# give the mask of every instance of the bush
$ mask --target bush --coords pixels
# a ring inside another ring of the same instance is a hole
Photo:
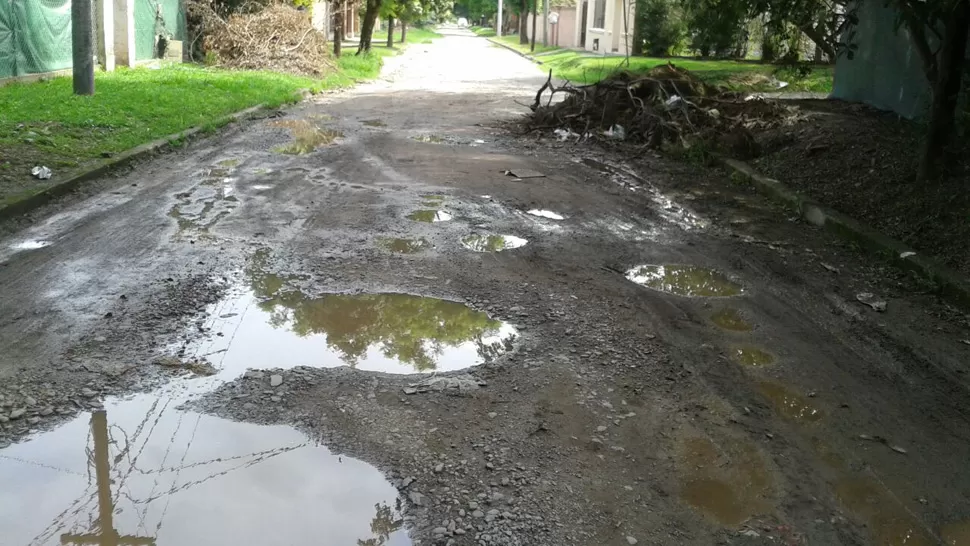
[[[637,38],[643,41],[645,53],[650,56],[666,56],[684,40],[685,28],[680,16],[670,0],[645,0],[638,5],[644,8],[636,14],[640,19],[640,34]]]

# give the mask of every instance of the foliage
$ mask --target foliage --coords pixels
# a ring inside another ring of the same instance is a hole
[[[682,0],[686,22],[689,29],[691,47],[703,57],[713,56],[721,58],[730,57],[742,57],[744,48],[748,38],[747,27],[749,9],[747,3],[736,0]]]
[[[686,30],[680,8],[671,0],[640,0],[636,14],[639,19],[640,34],[634,38],[642,41],[644,45],[643,51],[651,56],[665,56],[670,54],[672,49],[681,44],[685,36]]]

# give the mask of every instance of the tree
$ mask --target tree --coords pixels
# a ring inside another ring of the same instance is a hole
[[[699,52],[704,57],[710,56],[721,57],[736,56],[748,40],[747,30],[749,7],[745,0],[682,0],[686,23],[690,33],[691,47]]]
[[[357,51],[357,55],[364,53],[370,52],[371,48],[371,43],[375,26],[383,4],[383,0],[367,0],[361,29],[359,46]]]
[[[933,2],[918,0],[888,0],[889,4],[899,13],[898,24],[904,27],[922,62],[923,70],[932,91],[932,101],[929,113],[929,122],[920,159],[918,177],[921,181],[939,177],[946,159],[946,150],[954,133],[956,112],[963,76],[970,21],[970,0],[937,0]]]
[[[853,10],[848,7],[849,0],[749,0],[750,16],[755,17],[765,16],[766,21],[765,36],[772,37],[780,36],[782,42],[790,36],[789,24],[810,38],[831,60],[835,59],[841,35],[848,25],[855,22]],[[776,44],[769,42],[769,47]]]
[[[333,50],[334,56],[339,58],[341,55],[343,36],[344,24],[343,12],[344,8],[343,0],[332,0],[333,20]]]
[[[643,0],[638,3],[638,10],[635,16],[640,20],[640,34],[634,37],[634,41],[642,41],[642,45],[646,48],[645,53],[651,56],[667,56],[674,47],[681,43],[685,30],[681,16],[672,0]]]

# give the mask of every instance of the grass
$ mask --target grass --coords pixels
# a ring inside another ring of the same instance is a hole
[[[478,36],[485,37],[493,37],[497,34],[494,28],[487,27],[480,27],[474,26],[469,29]]]
[[[0,182],[0,205],[23,198],[63,179],[76,169],[142,144],[197,126],[209,131],[217,129],[229,114],[260,104],[275,107],[299,101],[302,88],[315,92],[346,87],[378,77],[385,57],[398,54],[402,46],[389,49],[375,37],[374,46],[369,54],[358,56],[349,47],[337,61],[337,69],[321,79],[261,71],[237,71],[186,64],[165,66],[157,69],[139,68],[96,73],[96,95],[89,97],[73,96],[71,77],[62,77],[31,83],[13,83],[0,88]],[[410,28],[407,44],[426,43],[441,35],[429,29]],[[49,181],[34,180],[28,173],[33,165],[48,165],[56,175]]]
[[[530,44],[519,44],[519,35],[509,35],[505,36],[494,38],[522,53],[531,54],[536,54],[549,52],[559,50],[560,48],[553,46],[544,46],[538,40],[535,46],[535,50],[533,52]]]

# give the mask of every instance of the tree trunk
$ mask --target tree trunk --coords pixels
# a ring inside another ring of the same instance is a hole
[[[393,48],[394,38],[394,17],[388,17],[387,44],[387,48]]]
[[[519,27],[519,32],[520,44],[529,44],[528,33],[528,24],[529,0],[520,0]]]
[[[950,17],[946,19],[943,37],[943,42],[939,54],[935,81],[931,82],[933,99],[930,111],[929,125],[924,141],[919,165],[918,178],[922,181],[934,179],[940,176],[955,124],[955,118],[962,81],[970,20],[970,0],[958,0]]]
[[[341,54],[344,27],[343,8],[342,2],[334,2],[333,5],[334,12],[333,19],[333,52],[335,57],[339,58]]]
[[[406,38],[408,26],[408,23],[405,21],[401,21],[401,37],[400,41],[402,44],[406,42]]]
[[[367,0],[366,8],[360,34],[360,40],[357,55],[370,51],[374,28],[382,4],[382,0]]]
[[[530,51],[535,52],[536,27],[537,19],[537,4],[538,0],[533,0],[532,21],[532,31]]]
[[[641,13],[643,12],[642,0],[634,0],[633,29],[631,49],[631,55],[636,56],[643,56],[642,21]]]

